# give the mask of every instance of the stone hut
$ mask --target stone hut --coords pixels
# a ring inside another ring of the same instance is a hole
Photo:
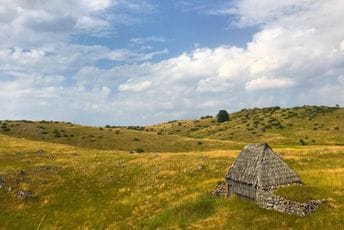
[[[227,188],[227,195],[234,194],[244,197],[256,200],[261,191],[269,191],[283,185],[296,184],[302,184],[302,182],[298,175],[291,169],[288,166],[281,158],[281,157],[272,151],[268,144],[248,144],[243,149],[229,170],[226,176]]]
[[[252,199],[261,207],[267,209],[273,209],[280,212],[296,215],[304,216],[315,210],[323,201],[317,200],[313,200],[303,203],[295,201],[291,201],[276,195],[272,192],[280,186],[286,186],[292,184],[303,184],[299,176],[282,160],[280,156],[272,151],[268,144],[248,144],[243,149],[229,170],[225,177],[226,183],[221,184],[213,193],[215,195],[223,195],[230,196],[231,194],[235,194],[241,197]]]

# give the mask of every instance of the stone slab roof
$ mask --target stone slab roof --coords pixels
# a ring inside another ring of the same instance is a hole
[[[225,178],[228,179],[247,184],[255,186],[258,188],[267,189],[271,187],[276,186],[287,184],[298,183],[303,183],[299,177],[281,158],[278,154],[274,153],[268,144],[247,144],[243,149],[233,164],[230,168]]]

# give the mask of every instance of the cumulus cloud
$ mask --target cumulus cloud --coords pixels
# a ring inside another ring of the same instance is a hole
[[[287,78],[274,78],[262,77],[250,81],[246,83],[246,87],[244,87],[248,90],[261,90],[270,89],[287,88],[292,86],[295,85],[295,81],[293,79]]]
[[[0,39],[5,42],[0,43],[0,100],[4,109],[0,112],[0,118],[53,119],[98,124],[108,123],[137,124],[150,123],[179,118],[189,118],[214,112],[219,109],[226,108],[234,110],[244,107],[277,105],[288,106],[307,104],[344,104],[344,30],[341,22],[344,15],[344,4],[339,0],[320,1],[314,0],[299,1],[295,0],[280,1],[266,0],[243,0],[213,11],[213,15],[234,15],[236,19],[231,24],[238,27],[250,27],[255,26],[260,29],[244,47],[238,47],[223,45],[213,48],[201,47],[168,59],[156,62],[152,61],[155,56],[167,54],[168,50],[149,51],[122,49],[115,50],[99,45],[78,45],[70,41],[75,34],[79,35],[87,31],[97,33],[110,30],[117,16],[106,14],[110,8],[123,8],[124,1],[99,0],[95,1],[72,1],[67,5],[62,1],[49,1],[46,5],[33,1],[8,1],[0,6]],[[153,37],[134,38],[128,42],[140,45],[165,41],[162,37]],[[142,8],[154,10],[150,4],[133,0],[125,9],[136,12]],[[101,68],[97,63],[106,60],[114,64],[108,68]]]

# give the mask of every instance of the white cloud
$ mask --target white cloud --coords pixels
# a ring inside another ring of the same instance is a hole
[[[163,37],[159,36],[151,36],[147,37],[138,37],[130,39],[130,42],[135,44],[142,45],[149,43],[163,43],[167,41],[167,39]]]
[[[151,86],[152,82],[148,81],[136,82],[132,81],[132,79],[131,79],[126,82],[127,83],[122,84],[118,87],[120,91],[127,91],[140,92],[146,90]]]
[[[108,31],[116,16],[108,15],[107,10],[113,7],[123,8],[124,1],[72,1],[67,5],[62,1],[49,1],[45,4],[37,4],[33,1],[8,1],[0,6],[0,61],[0,100],[3,108],[0,112],[0,118],[52,119],[73,121],[96,124],[113,122],[125,124],[132,123],[140,124],[180,118],[188,118],[213,113],[219,109],[225,108],[235,110],[243,107],[280,105],[285,106],[305,104],[344,104],[344,40],[344,30],[341,22],[344,17],[344,4],[339,0],[320,1],[312,0],[297,1],[293,0],[282,1],[266,0],[261,1],[243,0],[214,12],[221,15],[234,14],[237,19],[232,25],[244,27],[249,26],[259,26],[259,30],[245,47],[237,47],[222,45],[215,48],[198,47],[191,51],[157,62],[152,61],[155,56],[167,54],[168,50],[139,50],[119,49],[115,50],[97,45],[91,46],[72,44],[69,39],[75,34],[81,35],[86,31]],[[131,42],[140,45],[164,41],[159,37],[133,38]],[[125,8],[137,12],[142,7],[152,11],[151,5],[134,1]],[[117,64],[109,68],[96,67],[98,62],[106,60]],[[131,116],[127,114],[140,114]]]
[[[244,87],[248,90],[264,90],[269,89],[288,88],[294,86],[295,84],[294,80],[289,78],[274,78],[262,77],[250,81],[246,83],[246,87]]]

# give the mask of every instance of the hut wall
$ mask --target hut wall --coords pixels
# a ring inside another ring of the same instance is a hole
[[[252,199],[256,199],[256,190],[254,186],[243,183],[238,182],[231,180],[227,180],[229,192],[231,194],[233,193],[238,195],[241,196]]]

